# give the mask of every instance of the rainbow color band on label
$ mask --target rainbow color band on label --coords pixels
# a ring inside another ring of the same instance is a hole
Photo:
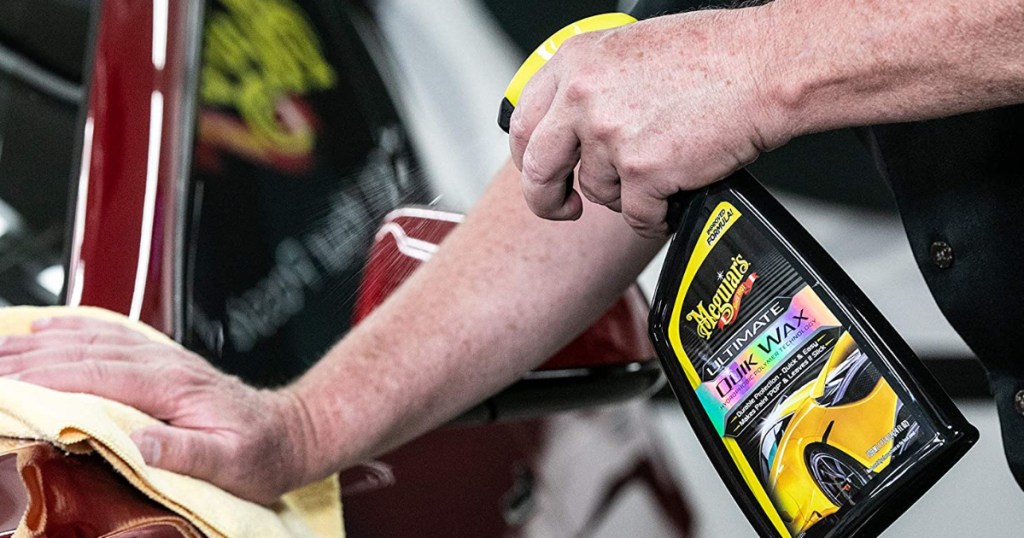
[[[703,383],[695,390],[698,397],[719,435],[724,435],[727,416],[731,410],[742,404],[750,393],[796,350],[807,343],[820,328],[839,325],[838,321],[822,302],[812,288],[806,287],[792,298],[786,311],[760,333],[754,342],[748,346],[712,380]]]

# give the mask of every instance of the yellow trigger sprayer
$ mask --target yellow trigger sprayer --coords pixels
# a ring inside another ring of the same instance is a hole
[[[809,233],[745,170],[739,170],[716,184],[670,197],[669,224],[675,232],[657,287],[649,320],[650,335],[673,391],[721,477],[760,536],[780,538],[876,536],[939,479],[976,441],[978,434],[899,335]],[[506,132],[524,87],[566,40],[577,34],[636,23],[634,16],[613,12],[584,19],[557,32],[530,55],[508,85],[499,113],[499,124]]]
[[[569,25],[559,30],[533,51],[516,72],[506,89],[499,111],[498,125],[508,133],[510,126],[510,119],[526,84],[540,68],[544,66],[554,55],[565,40],[576,35],[597,30],[604,30],[626,25],[638,21],[633,17],[623,13],[605,13],[586,18]]]

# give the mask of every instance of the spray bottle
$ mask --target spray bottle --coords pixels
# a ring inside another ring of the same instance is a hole
[[[673,392],[719,474],[759,536],[775,538],[877,536],[926,491],[972,446],[978,435],[905,342],[812,236],[744,169],[697,191],[679,193],[670,199],[670,222],[675,232],[660,277],[649,319],[650,334]],[[552,56],[562,42],[575,34],[634,23],[633,16],[616,13],[586,18],[557,32],[528,58],[509,85],[499,113],[499,123],[505,131],[525,82]]]

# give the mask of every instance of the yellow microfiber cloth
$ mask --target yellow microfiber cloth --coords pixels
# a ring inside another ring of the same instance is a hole
[[[102,456],[135,487],[154,500],[187,519],[208,536],[236,538],[259,537],[263,538],[304,536],[336,538],[344,536],[339,487],[336,475],[286,495],[274,510],[238,498],[206,482],[146,465],[128,434],[136,429],[157,423],[155,419],[123,404],[91,395],[59,392],[17,381],[0,379],[0,436],[48,441],[69,452],[78,453],[94,451]],[[32,320],[73,315],[121,323],[157,342],[179,345],[154,329],[103,309],[84,307],[0,307],[0,334],[29,334]]]

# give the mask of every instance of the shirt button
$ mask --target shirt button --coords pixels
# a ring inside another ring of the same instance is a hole
[[[931,244],[930,251],[931,259],[934,265],[941,269],[946,269],[952,266],[954,259],[954,253],[952,247],[947,243],[943,241],[936,241]]]
[[[1024,390],[1019,390],[1014,397],[1014,405],[1016,410],[1019,414],[1024,415]]]

